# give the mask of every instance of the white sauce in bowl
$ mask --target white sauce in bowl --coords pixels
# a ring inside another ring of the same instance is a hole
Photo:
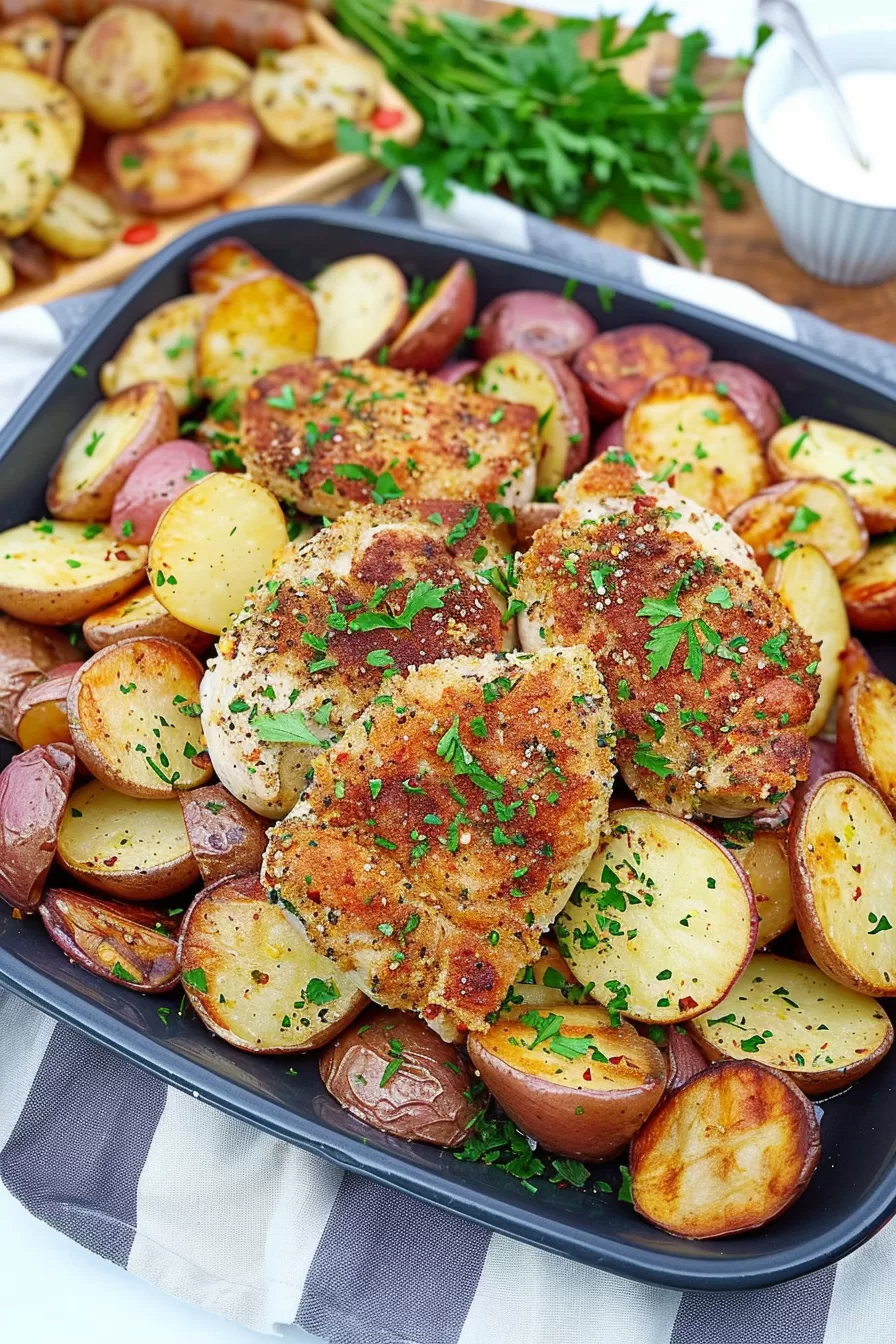
[[[896,71],[867,69],[840,74],[839,83],[854,120],[861,145],[871,167],[863,170],[854,157],[819,86],[799,88],[787,94],[771,110],[762,129],[762,138],[772,156],[792,174],[812,186],[831,195],[860,204],[896,208]]]

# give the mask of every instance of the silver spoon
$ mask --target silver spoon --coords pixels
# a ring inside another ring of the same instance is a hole
[[[788,36],[794,48],[823,89],[834,112],[839,125],[857,162],[867,171],[870,167],[870,163],[862,148],[851,113],[841,91],[835,74],[818,45],[798,5],[791,0],[758,0],[758,19]]]

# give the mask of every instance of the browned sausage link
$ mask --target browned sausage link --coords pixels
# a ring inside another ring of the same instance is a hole
[[[308,40],[304,15],[290,4],[275,0],[135,0],[139,6],[151,10],[168,21],[173,26],[187,46],[220,45],[252,62],[263,49],[287,49]],[[7,21],[38,11],[48,13],[67,24],[82,25],[118,0],[0,0],[0,18]]]

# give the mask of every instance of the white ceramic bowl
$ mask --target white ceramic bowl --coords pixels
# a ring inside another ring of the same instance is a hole
[[[810,185],[781,165],[767,136],[767,120],[774,105],[789,92],[815,82],[784,36],[775,36],[763,47],[745,85],[744,106],[753,171],[758,191],[789,255],[806,270],[830,282],[849,285],[874,284],[896,275],[896,209],[855,203]],[[859,20],[861,27],[832,26],[816,32],[820,45],[837,74],[863,69],[896,69],[896,20]]]

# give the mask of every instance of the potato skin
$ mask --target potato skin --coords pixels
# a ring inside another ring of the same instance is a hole
[[[579,350],[572,369],[582,383],[585,395],[594,412],[604,418],[620,417],[654,379],[674,373],[697,375],[703,374],[712,354],[704,343],[681,331],[661,324],[638,324],[604,332]]]
[[[710,1062],[696,1041],[689,1034],[683,1034],[673,1026],[669,1031],[667,1042],[668,1074],[665,1096],[669,1097],[686,1085],[691,1079],[709,1067]]]
[[[837,720],[836,763],[839,768],[856,774],[880,793],[890,810],[896,814],[896,759],[892,753],[896,741],[896,686],[885,678],[868,673],[859,675],[841,697]]]
[[[213,469],[207,448],[187,440],[173,438],[161,442],[140,459],[116,493],[112,505],[110,522],[115,535],[138,544],[148,544],[158,521],[168,505],[194,483],[193,472],[211,473]]]
[[[479,314],[477,325],[480,333],[475,342],[476,355],[484,361],[506,350],[515,350],[570,362],[581,347],[598,335],[597,325],[581,305],[557,295],[536,291],[521,291],[504,294],[493,300]]]
[[[78,657],[67,636],[51,629],[31,625],[0,612],[0,736],[15,741],[15,721],[17,704],[21,695],[32,685],[53,669]]]
[[[84,622],[82,633],[89,648],[96,652],[110,645],[132,638],[157,636],[171,640],[195,654],[204,653],[213,641],[212,635],[188,627],[172,616],[156,599],[151,586],[146,585],[117,602],[90,615]]]
[[[481,365],[478,360],[450,360],[435,372],[432,376],[440,381],[453,385],[460,382],[471,386],[475,385]]]
[[[538,487],[554,488],[584,465],[589,455],[590,427],[587,405],[579,381],[562,361],[533,353],[509,350],[482,365],[477,385],[480,391],[501,401],[532,406],[538,415],[539,456],[537,471]]]
[[[474,1079],[462,1056],[419,1019],[397,1011],[377,1009],[368,1012],[339,1036],[319,1057],[320,1076],[329,1093],[351,1114],[382,1131],[410,1141],[424,1142],[450,1149],[460,1147],[466,1140],[468,1127],[480,1108],[478,1102],[467,1097]],[[401,1065],[382,1086],[385,1069],[399,1055]],[[391,1047],[392,1040],[401,1042],[400,1054]]]
[[[71,743],[66,716],[66,698],[69,685],[81,666],[80,662],[64,663],[49,672],[45,679],[36,682],[23,693],[17,704],[14,725],[16,742],[25,750],[38,745],[48,745],[52,742]],[[29,712],[49,703],[55,703],[58,710],[55,727],[56,731],[50,739],[42,741],[36,726],[28,725]]]
[[[98,977],[138,992],[156,994],[168,992],[177,986],[180,976],[174,934],[176,922],[160,918],[155,911],[105,900],[66,888],[52,888],[46,892],[38,911],[50,937],[72,961]]]
[[[765,572],[775,557],[769,551],[769,545],[780,546],[788,541],[813,544],[825,555],[840,580],[860,561],[868,548],[868,533],[861,512],[853,499],[838,483],[822,478],[806,478],[775,482],[736,506],[728,516],[727,522],[750,546],[759,565]],[[815,522],[822,525],[817,530],[810,521],[808,530],[792,532],[792,525],[801,506],[821,515]],[[832,510],[836,510],[838,521],[831,527]]]
[[[728,395],[737,405],[745,417],[753,426],[763,443],[767,442],[781,426],[782,402],[775,388],[763,377],[748,367],[734,362],[724,361],[713,361],[707,367],[706,374],[718,385],[725,386]]]
[[[58,79],[62,62],[64,43],[62,28],[58,21],[47,14],[28,14],[3,26],[0,30],[0,41],[18,46],[28,67],[52,79]]]
[[[459,258],[440,280],[433,294],[420,307],[391,345],[388,362],[392,368],[433,373],[443,365],[463,338],[465,330],[474,320],[476,304],[476,274],[468,261]]]
[[[624,445],[624,418],[620,417],[606,426],[598,436],[592,446],[592,456],[597,457],[612,449],[621,449]]]
[[[220,783],[195,789],[179,795],[188,837],[205,887],[226,878],[260,873],[267,839],[266,821],[237,800]]]
[[[865,631],[890,631],[896,629],[896,540],[880,540],[843,578],[841,590],[851,625]]]
[[[528,504],[518,505],[514,510],[514,532],[517,549],[522,552],[530,546],[536,531],[557,517],[561,511],[561,506],[554,503],[533,502]]]
[[[182,58],[181,42],[172,27],[153,13],[132,5],[114,5],[94,17],[84,28],[67,54],[64,65],[64,81],[76,94],[91,120],[103,129],[112,132],[138,129],[156,120],[167,111],[173,100]]]
[[[72,747],[64,744],[36,747],[15,757],[0,775],[0,896],[15,909],[31,911],[38,907],[46,877],[55,857],[58,831],[75,776],[75,755]]]

